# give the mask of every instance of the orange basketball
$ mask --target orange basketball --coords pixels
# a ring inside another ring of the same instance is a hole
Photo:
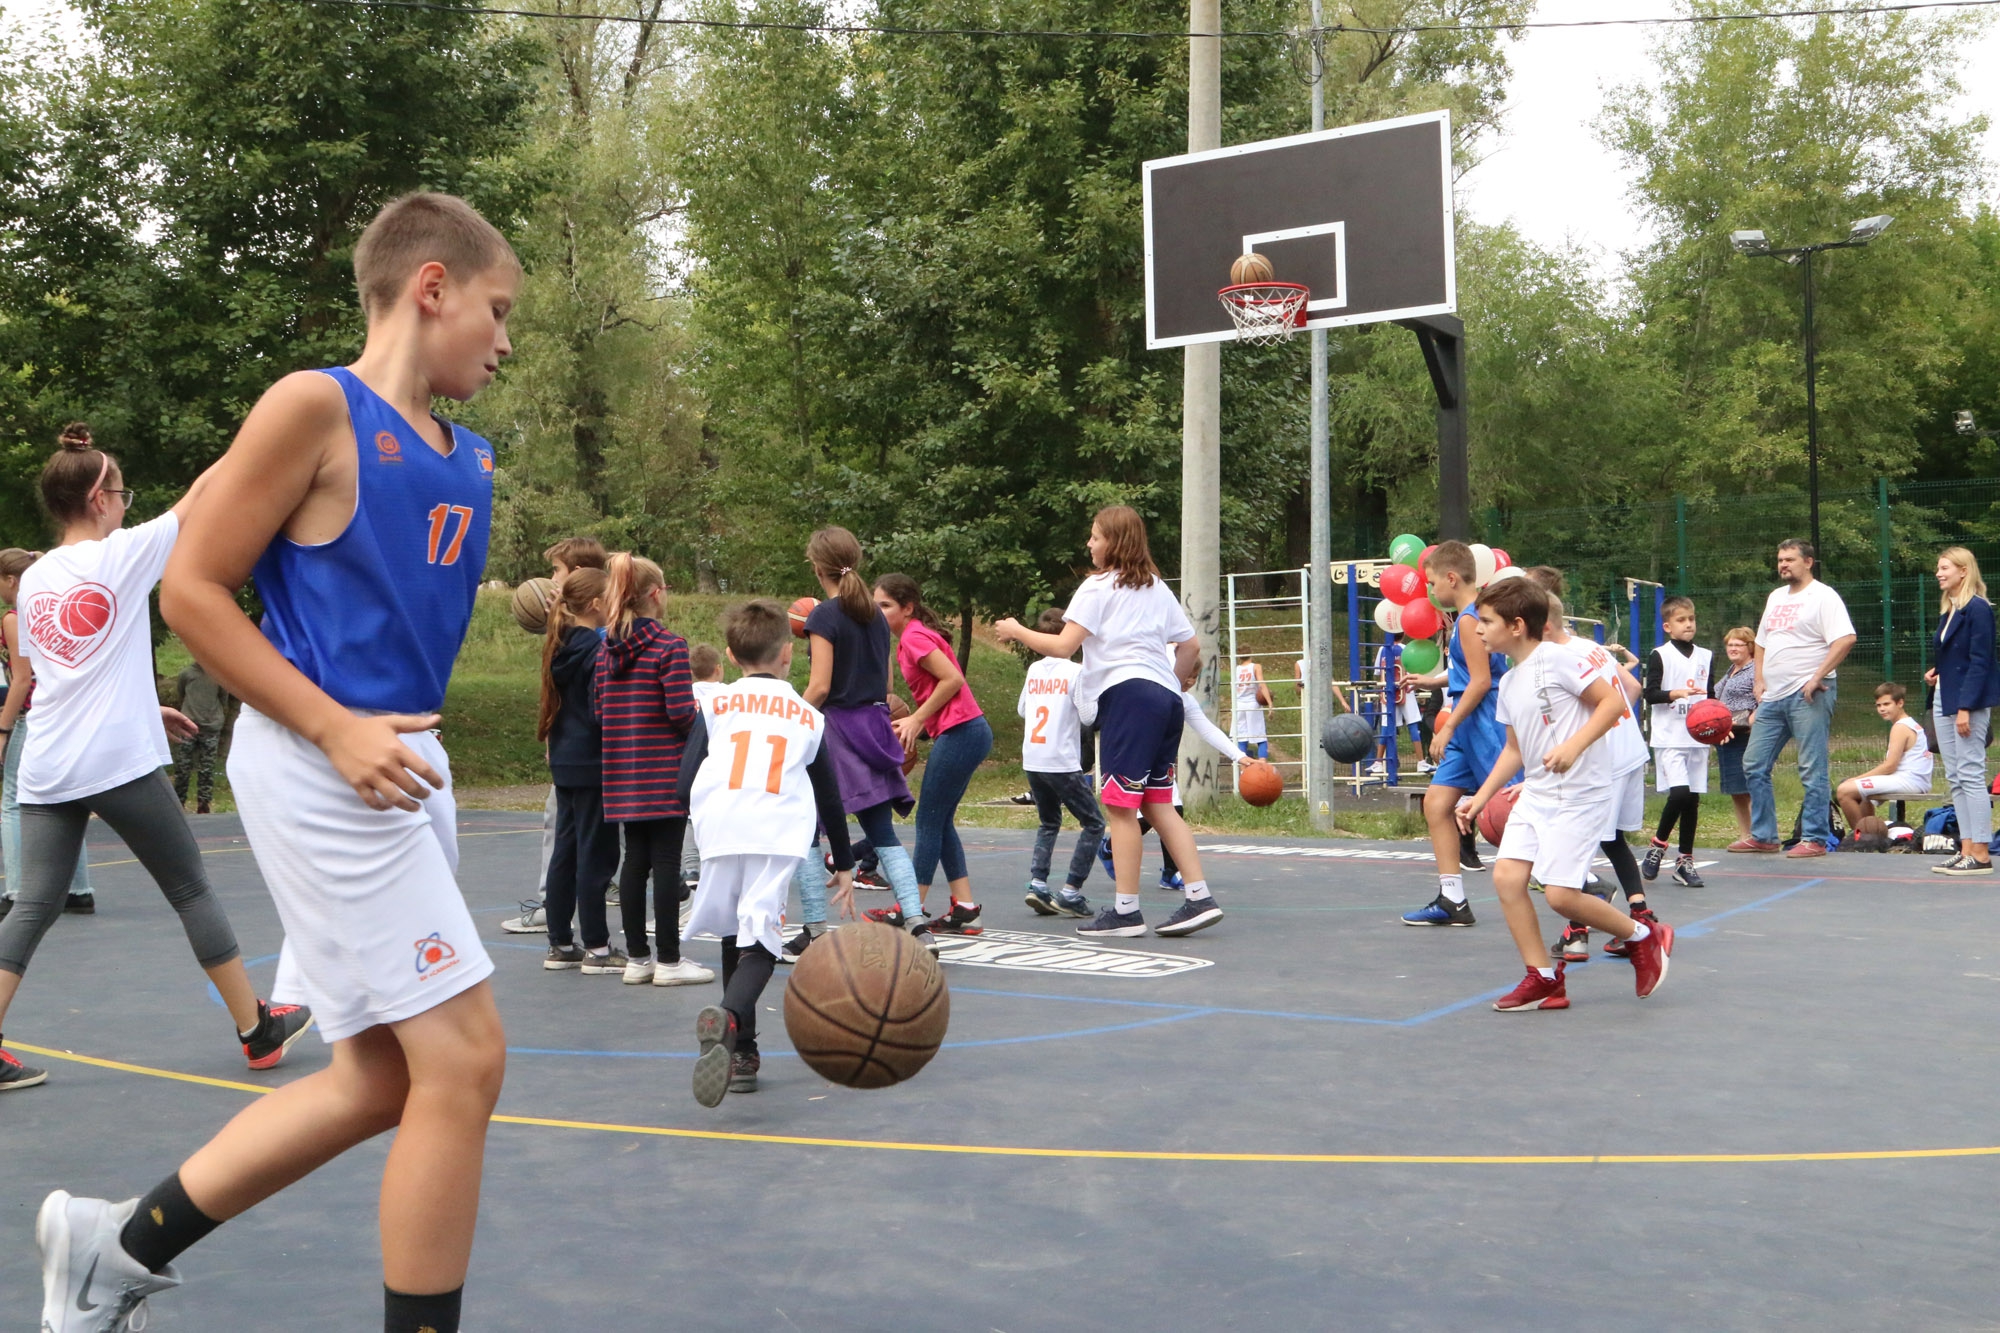
[[[1238,781],[1238,792],[1249,805],[1260,807],[1270,806],[1284,794],[1285,784],[1283,777],[1273,765],[1262,761],[1254,761],[1240,770]]]
[[[1522,784],[1517,783],[1500,790],[1481,811],[1476,820],[1480,834],[1490,843],[1496,847],[1500,844],[1508,818],[1523,788]]]
[[[1255,252],[1247,252],[1237,257],[1232,263],[1230,273],[1232,283],[1236,285],[1272,282],[1274,278],[1274,269],[1267,257]]]
[[[789,619],[792,632],[796,637],[803,638],[807,636],[805,624],[806,618],[818,604],[817,600],[808,596],[803,596],[796,599],[791,605],[789,612]]]
[[[947,1030],[949,994],[938,959],[906,932],[886,924],[864,920],[823,934],[792,969],[783,1006],[787,1032],[801,1059],[828,1080],[859,1089],[886,1087],[912,1077],[934,1057]]]

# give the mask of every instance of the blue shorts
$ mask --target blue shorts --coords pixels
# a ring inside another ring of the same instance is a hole
[[[1506,730],[1496,719],[1490,694],[1472,716],[1452,732],[1441,762],[1431,778],[1431,785],[1451,787],[1469,793],[1479,790],[1493,770],[1506,745]]]
[[[1152,681],[1128,678],[1105,689],[1098,701],[1098,758],[1102,781],[1102,801],[1107,805],[1136,810],[1144,803],[1171,803],[1179,747],[1186,716],[1180,695]]]

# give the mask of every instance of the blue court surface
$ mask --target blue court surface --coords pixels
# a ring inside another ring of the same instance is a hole
[[[966,836],[987,934],[948,942],[953,1024],[945,1050],[909,1085],[865,1094],[828,1086],[785,1050],[778,982],[769,994],[762,1090],[704,1111],[689,1095],[693,1016],[720,986],[659,989],[540,969],[543,942],[498,929],[535,881],[539,820],[529,814],[465,815],[462,883],[500,968],[495,983],[513,1051],[488,1166],[464,1327],[472,1333],[593,1327],[744,1330],[1961,1328],[2000,1322],[1991,1257],[1999,1179],[2000,936],[1989,909],[2000,882],[1944,880],[1922,856],[1716,857],[1702,891],[1657,885],[1654,905],[1680,932],[1670,975],[1653,998],[1635,1000],[1629,966],[1606,958],[1570,970],[1570,1011],[1501,1015],[1488,1007],[1521,973],[1485,877],[1471,877],[1477,928],[1410,930],[1396,919],[1435,892],[1419,845],[1201,840],[1226,920],[1190,938],[1078,942],[1068,920],[1035,917],[1021,902],[1029,834],[973,829]],[[39,1285],[32,1217],[49,1188],[126,1198],[151,1186],[249,1097],[328,1059],[311,1037],[273,1074],[249,1073],[166,905],[120,845],[93,828],[100,914],[61,921],[38,956],[6,1029],[10,1045],[52,1080],[0,1100],[7,1169],[0,1233],[0,1285],[15,1325],[28,1327]],[[181,1260],[188,1285],[152,1302],[156,1330],[359,1330],[380,1326],[375,1199],[386,1144],[374,1143],[222,1229]],[[233,818],[194,821],[260,987],[269,984],[280,931]],[[1149,885],[1146,913],[1164,920],[1175,900]]]

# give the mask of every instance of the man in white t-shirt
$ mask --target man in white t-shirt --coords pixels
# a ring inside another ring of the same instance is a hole
[[[1785,854],[1794,858],[1826,855],[1832,794],[1829,777],[1828,735],[1836,696],[1835,670],[1855,644],[1856,634],[1844,603],[1831,587],[1814,579],[1815,553],[1810,543],[1788,538],[1777,547],[1777,571],[1784,584],[1770,594],[1755,637],[1754,678],[1758,709],[1743,761],[1751,798],[1751,835],[1728,845],[1732,853],[1775,853],[1781,850],[1772,780],[1773,765],[1787,740],[1796,740],[1798,769],[1804,788],[1801,840]]]

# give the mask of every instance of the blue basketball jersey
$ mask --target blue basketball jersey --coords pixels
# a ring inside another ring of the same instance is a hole
[[[1476,601],[1462,612],[1452,613],[1448,647],[1447,693],[1454,699],[1463,694],[1470,682],[1469,669],[1460,633],[1462,623],[1460,617],[1466,615],[1477,617],[1478,611]],[[1507,670],[1507,660],[1504,655],[1488,652],[1487,657],[1494,689],[1490,689],[1482,703],[1482,708],[1495,702],[1498,682]],[[1483,651],[1483,641],[1479,646]]]
[[[393,407],[343,367],[323,371],[341,386],[347,402],[358,459],[355,511],[346,529],[329,543],[302,546],[280,534],[268,545],[253,573],[264,606],[263,633],[282,655],[335,700],[349,708],[414,713],[436,712],[443,703],[449,674],[467,630],[487,554],[493,490],[493,453],[485,439],[446,422],[452,453],[440,456]]]

